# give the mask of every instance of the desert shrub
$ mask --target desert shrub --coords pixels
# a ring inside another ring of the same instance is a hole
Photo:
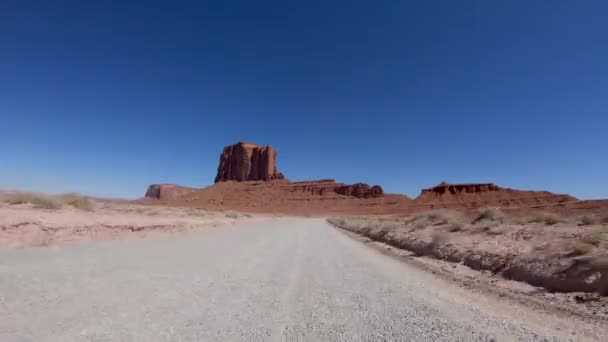
[[[585,243],[598,247],[602,241],[608,241],[608,233],[606,232],[597,231],[583,237],[582,240]]]
[[[474,224],[483,221],[492,221],[499,220],[500,218],[500,212],[497,210],[489,208],[487,208],[481,210],[473,221],[472,223]]]
[[[608,224],[608,214],[607,214],[603,216],[602,216],[601,220],[599,221],[604,224]]]
[[[62,206],[61,202],[54,198],[48,196],[40,195],[35,195],[30,199],[30,204],[38,208],[49,209],[58,209],[62,207]]]
[[[554,225],[561,222],[561,219],[555,215],[550,214],[546,214],[544,217],[543,221],[545,224],[546,225]]]
[[[3,197],[3,201],[11,205],[15,205],[22,204],[30,203],[32,196],[31,194],[24,194],[18,193],[20,194],[9,194]]]
[[[431,239],[432,239],[430,244],[432,248],[437,247],[444,244],[449,240],[449,236],[444,232],[437,232],[432,235]]]
[[[543,222],[544,218],[545,217],[541,214],[535,214],[528,219],[528,223],[538,223]]]
[[[4,201],[12,205],[23,204],[29,203],[35,207],[39,208],[48,209],[58,209],[62,206],[61,202],[54,198],[53,197],[40,194],[30,193],[16,193],[14,194],[10,194],[5,197]]]
[[[528,223],[543,223],[546,225],[554,225],[558,223],[563,222],[562,221],[557,215],[545,213],[538,213],[528,219]]]
[[[430,225],[431,223],[430,219],[426,216],[421,216],[415,220],[414,223],[414,227],[417,229],[422,229]]]
[[[597,221],[595,217],[588,215],[584,215],[579,218],[580,225],[591,225],[596,224]]]
[[[446,210],[432,210],[434,211],[425,212],[414,216],[414,218],[408,222],[413,222],[416,229],[421,229],[427,226],[432,225],[440,225],[452,223],[460,224],[464,220],[462,214],[456,211]]]
[[[447,222],[446,214],[440,211],[432,211],[425,214],[427,218],[431,221],[439,223],[443,223]]]
[[[64,204],[69,205],[82,210],[89,211],[93,211],[94,207],[92,201],[86,197],[73,194],[69,194],[65,195],[59,196],[60,199]]]

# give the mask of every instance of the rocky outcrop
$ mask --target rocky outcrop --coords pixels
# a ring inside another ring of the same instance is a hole
[[[148,187],[145,196],[147,198],[151,198],[170,201],[177,200],[190,193],[197,190],[196,189],[172,184],[153,184]]]
[[[482,193],[486,192],[497,191],[502,189],[492,183],[481,183],[459,184],[449,184],[445,182],[441,182],[440,184],[434,187],[422,190],[422,195],[437,195],[450,194],[455,195],[463,193]]]
[[[256,144],[240,142],[239,143],[225,147],[220,157],[219,165],[215,181],[215,183],[226,181],[266,181],[285,178],[276,168],[276,151],[273,147],[269,146],[264,147]]]
[[[534,207],[575,202],[578,200],[571,196],[551,193],[546,191],[532,191],[503,188],[491,183],[450,184],[443,182],[436,186],[422,190],[421,194],[416,198],[417,205],[431,205],[448,208],[467,207],[473,208],[486,206],[517,207]]]
[[[333,181],[325,178],[324,180],[288,181],[274,181],[220,182],[193,192],[178,200],[175,204],[210,209],[228,209],[248,212],[275,212],[280,213],[325,215],[332,214],[351,214],[355,215],[407,213],[412,207],[412,199],[404,195],[386,194],[375,197],[379,192],[379,187],[349,185]]]
[[[383,190],[379,185],[370,186],[364,183],[358,183],[350,185],[337,186],[334,190],[336,193],[347,196],[352,196],[358,198],[366,198],[381,197],[383,194]]]

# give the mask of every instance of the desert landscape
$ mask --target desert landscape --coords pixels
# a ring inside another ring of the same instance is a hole
[[[134,200],[99,199],[75,194],[51,195],[7,190],[0,194],[0,250],[56,247],[110,240],[153,239],[202,232],[198,238],[237,227],[264,227],[295,226],[318,246],[324,238],[341,242],[343,238],[325,231],[326,224],[362,243],[375,243],[376,248],[427,272],[474,291],[488,291],[540,310],[563,313],[591,324],[582,334],[593,340],[597,338],[592,328],[608,320],[608,200],[584,201],[568,195],[548,192],[510,189],[490,183],[452,184],[444,182],[421,191],[417,197],[385,193],[381,186],[362,183],[346,184],[330,179],[294,181],[288,179],[277,169],[277,151],[272,147],[240,142],[223,148],[214,184],[203,188],[193,188],[172,184],[151,184],[142,198]],[[232,249],[229,235],[236,234],[241,238],[247,229],[241,228],[221,238],[226,248]],[[296,238],[286,231],[291,248],[301,248]],[[278,230],[264,230],[263,236]],[[244,250],[250,245],[241,241]]]
[[[102,200],[74,194],[62,195],[49,195],[26,192],[5,192],[0,194],[0,247],[17,248],[58,245],[71,243],[133,237],[146,237],[172,234],[210,228],[232,226],[239,222],[254,222],[266,216],[260,215],[243,214],[233,211],[213,211],[201,209],[143,205],[128,201]]]
[[[384,193],[381,186],[362,183],[342,184],[331,179],[298,181],[290,181],[277,169],[277,152],[273,147],[241,142],[225,147],[220,155],[215,184],[199,189],[170,184],[151,184],[142,199],[130,201],[100,200],[74,194],[51,196],[24,192],[3,193],[0,199],[1,224],[0,245],[16,247],[50,245],[67,242],[116,238],[130,234],[137,236],[173,233],[208,227],[217,227],[287,215],[326,217],[335,226],[418,254],[463,264],[477,270],[488,270],[507,278],[522,281],[551,291],[608,294],[608,200],[582,201],[565,194],[504,188],[490,183],[468,184],[451,184],[443,182],[434,187],[423,189],[418,197],[412,199],[404,195]]]
[[[313,1],[170,1],[154,2],[128,1],[12,1],[1,6],[2,48],[0,64],[0,341],[207,341],[230,342],[471,341],[608,342],[608,138],[607,1]]]

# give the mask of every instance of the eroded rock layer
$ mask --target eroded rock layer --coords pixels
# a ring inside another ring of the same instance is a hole
[[[175,202],[180,205],[194,206],[212,209],[230,209],[242,211],[287,213],[296,214],[319,214],[334,213],[357,214],[377,214],[406,212],[411,206],[413,200],[403,195],[381,194],[382,189],[378,186],[372,187],[366,184],[347,185],[330,180],[292,182],[285,180],[275,180],[271,181],[221,182],[185,195]]]
[[[577,201],[577,199],[568,195],[556,194],[545,191],[534,191],[518,190],[503,188],[491,183],[451,184],[443,182],[436,186],[422,190],[421,194],[417,197],[415,201],[417,205],[430,205],[449,208],[466,207],[473,208],[487,206],[510,207],[530,207],[551,205],[568,203]]]
[[[225,147],[220,157],[215,183],[226,181],[266,181],[285,178],[276,168],[276,151],[273,147],[269,146],[264,147],[256,144],[240,142],[239,143]]]
[[[187,194],[197,190],[197,189],[171,184],[153,184],[148,187],[145,196],[147,198],[152,198],[167,201],[174,201],[178,200]]]

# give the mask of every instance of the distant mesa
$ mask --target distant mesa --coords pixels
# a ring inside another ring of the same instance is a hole
[[[357,183],[352,185],[346,185],[338,186],[333,190],[337,193],[346,196],[352,196],[358,198],[368,198],[381,197],[384,193],[382,188],[378,185],[370,186],[364,183]]]
[[[171,201],[177,200],[183,197],[183,196],[196,190],[197,189],[171,184],[153,184],[148,187],[146,192],[145,197],[149,198],[153,198],[165,201]]]
[[[267,181],[285,178],[276,168],[276,150],[270,146],[261,146],[256,144],[243,142],[239,142],[233,145],[226,146],[220,156],[219,164],[217,174],[215,178],[215,183],[226,181]]]
[[[449,194],[454,195],[464,193],[480,193],[500,190],[501,188],[492,183],[480,183],[458,184],[450,184],[446,182],[442,182],[436,186],[422,190],[422,194],[430,195],[428,194],[438,195]]]
[[[545,191],[538,191],[518,190],[500,187],[492,183],[477,183],[451,184],[442,182],[436,186],[422,190],[421,194],[415,200],[419,205],[426,204],[431,204],[446,207],[476,207],[492,205],[507,207],[518,206],[538,206],[559,204],[576,201],[577,199],[568,195],[556,194]]]

